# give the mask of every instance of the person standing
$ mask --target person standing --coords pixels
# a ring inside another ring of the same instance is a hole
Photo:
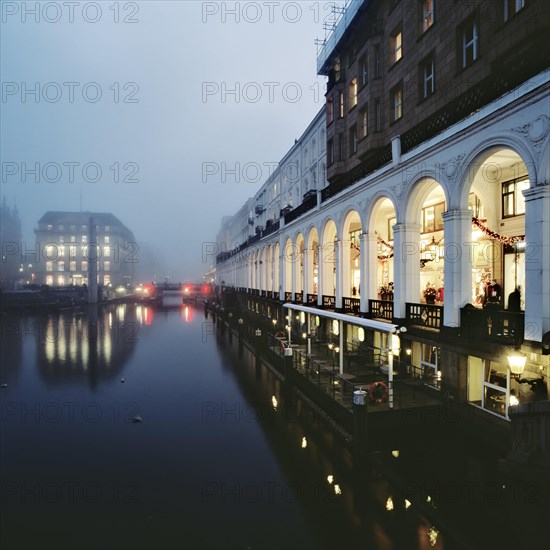
[[[513,335],[516,341],[522,336],[516,333],[516,328],[519,328],[518,321],[519,314],[521,311],[521,287],[516,285],[516,288],[509,294],[508,299],[508,311],[512,313],[509,319],[509,331],[510,335]]]

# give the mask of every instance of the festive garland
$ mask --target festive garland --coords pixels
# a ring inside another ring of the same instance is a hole
[[[377,241],[381,244],[388,248],[388,249],[393,250],[394,248],[394,246],[390,244],[382,238],[378,232],[376,230],[375,233],[377,237]]]
[[[505,244],[512,245],[518,242],[525,242],[525,235],[519,236],[508,237],[497,233],[491,230],[481,223],[479,219],[475,217],[472,218],[472,223],[486,235],[492,239],[497,240]]]
[[[472,223],[486,235],[492,239],[497,240],[505,244],[512,245],[518,242],[525,242],[525,235],[509,237],[499,234],[491,230],[484,225],[482,223],[478,218],[474,217],[472,219]],[[377,242],[384,246],[392,252],[395,247],[383,239],[379,233],[375,231],[377,238]],[[394,256],[393,252],[386,254],[381,254],[377,256],[377,259],[381,261],[386,261]],[[351,242],[351,247],[358,252],[358,258],[360,253],[360,248],[355,243]],[[438,241],[433,240],[437,247],[444,240],[444,236]]]

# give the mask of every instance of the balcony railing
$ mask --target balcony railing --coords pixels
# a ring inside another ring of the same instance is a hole
[[[348,313],[359,314],[360,308],[360,299],[356,298],[347,297],[343,297],[343,309],[344,313]]]
[[[392,158],[391,144],[381,147],[370,152],[369,157],[358,165],[345,173],[340,174],[326,187],[321,192],[321,200],[323,202],[334,196],[374,171],[391,162]]]
[[[478,342],[490,342],[508,345],[520,345],[524,339],[525,317],[523,312],[513,312],[496,308],[479,309],[472,306],[461,308],[460,319],[460,333],[462,338]]]
[[[335,297],[333,296],[327,295],[323,295],[322,298],[322,308],[331,310],[330,309],[334,310],[335,308]]]
[[[392,321],[393,317],[394,305],[394,301],[378,300],[369,300],[369,307],[370,317]]]
[[[420,326],[439,330],[441,328],[443,317],[443,306],[427,304],[410,303],[406,303],[406,318],[408,323],[412,326]]]
[[[307,294],[307,305],[315,307],[317,304],[318,297],[317,294]]]
[[[269,235],[279,230],[280,226],[280,220],[278,220],[273,223],[269,225],[264,229],[262,233],[262,237],[268,236]]]
[[[288,213],[284,215],[285,224],[289,224],[303,214],[317,206],[317,196],[316,194],[307,198],[297,207]]]

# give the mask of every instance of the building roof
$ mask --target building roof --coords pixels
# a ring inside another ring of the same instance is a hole
[[[131,231],[115,216],[111,213],[102,213],[86,211],[80,212],[54,211],[48,211],[39,219],[38,224],[68,224],[83,225],[88,223],[90,216],[94,218],[96,224],[108,225],[114,228],[118,227],[127,232],[133,235]]]

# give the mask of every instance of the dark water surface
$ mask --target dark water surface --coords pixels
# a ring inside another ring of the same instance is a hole
[[[520,513],[538,523],[541,505],[539,488],[516,484],[514,496],[490,493],[502,482],[495,472],[496,457],[489,453],[482,462],[474,459],[460,442],[439,442],[427,431],[422,442],[405,438],[398,458],[387,448],[373,446],[370,460],[357,463],[343,437],[245,349],[240,352],[235,338],[219,334],[200,309],[191,306],[165,311],[139,305],[122,305],[86,311],[12,317],[3,315],[0,382],[8,386],[0,390],[1,408],[0,457],[1,491],[0,548],[111,549],[232,548],[249,549],[272,548],[401,548],[414,549],[489,548],[521,548],[522,535],[506,526]],[[403,465],[397,479],[389,480],[388,468],[400,461]],[[546,539],[538,533],[530,542],[532,549]]]

